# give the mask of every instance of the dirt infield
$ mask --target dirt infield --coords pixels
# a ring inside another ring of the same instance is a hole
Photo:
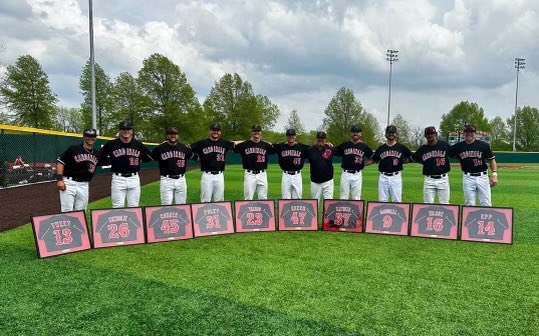
[[[31,216],[51,214],[60,212],[60,207],[59,198],[55,182],[44,183],[5,189],[0,189],[0,232],[31,222],[29,221]],[[90,185],[90,202],[110,196],[110,189],[111,175],[102,175],[94,177]],[[159,180],[159,171],[156,167],[155,169],[149,169],[141,170],[140,175],[142,185]]]

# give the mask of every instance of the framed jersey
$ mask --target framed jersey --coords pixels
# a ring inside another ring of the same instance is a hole
[[[122,246],[145,243],[142,208],[115,208],[113,209],[103,209],[91,210],[92,228],[93,242],[95,248]]]
[[[91,248],[90,240],[84,211],[76,211],[57,214],[31,217],[32,225],[38,258],[43,258],[81,251],[86,250]]]
[[[409,218],[410,210],[410,204],[406,203],[372,202],[368,202],[366,218],[365,232],[370,233],[374,233],[396,235],[408,235]]]
[[[459,209],[459,205],[428,204],[412,204],[412,219],[410,229],[410,236],[446,239],[456,240],[458,237],[458,229]]]
[[[191,204],[191,208],[193,221],[194,235],[196,237],[234,233],[234,228],[231,202],[217,202],[213,203],[209,203]]]
[[[235,226],[236,232],[246,232],[269,231],[275,231],[276,227],[275,220],[275,209],[273,200],[253,200],[251,201],[237,201],[234,203],[235,209]]]
[[[318,200],[307,200],[299,199],[289,200],[278,200],[279,218],[279,230],[301,230],[314,231],[318,230]]]
[[[502,208],[482,207],[462,206],[461,234],[461,240],[494,243],[512,244],[513,236],[513,208]]]
[[[191,210],[190,205],[171,205],[167,206],[144,207],[147,241],[148,243],[169,241],[189,239],[193,238],[193,232]]]
[[[351,232],[363,232],[363,225],[364,201],[358,200],[324,200],[323,207],[323,224],[322,226],[324,231]]]

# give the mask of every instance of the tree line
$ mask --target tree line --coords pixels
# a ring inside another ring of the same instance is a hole
[[[294,128],[298,134],[298,140],[305,143],[312,143],[318,130],[326,131],[330,140],[336,143],[349,139],[349,130],[355,123],[362,127],[363,141],[374,148],[384,141],[382,128],[376,117],[364,108],[350,88],[340,88],[327,104],[317,130],[306,130],[296,109],[289,112],[284,130],[272,131],[281,112],[278,107],[266,96],[256,93],[251,84],[236,73],[227,73],[217,80],[204,101],[200,103],[195,92],[181,68],[164,55],[156,53],[146,58],[136,76],[124,71],[113,80],[99,64],[95,62],[97,128],[100,135],[116,136],[118,121],[129,120],[135,125],[137,137],[150,142],[162,142],[165,128],[172,125],[179,128],[182,141],[188,143],[198,139],[206,134],[208,125],[216,120],[223,126],[223,137],[233,139],[244,139],[249,137],[251,124],[259,124],[263,127],[265,139],[272,142],[283,141],[286,128]],[[70,108],[58,105],[58,98],[50,89],[48,77],[37,59],[29,55],[17,57],[15,64],[6,66],[5,76],[0,83],[0,100],[4,108],[0,113],[0,123],[78,133],[91,125],[90,61],[86,62],[81,72],[79,87],[83,98],[80,108]],[[490,132],[493,150],[512,150],[514,116],[504,121],[500,116],[487,120],[483,109],[477,103],[461,101],[441,117],[439,128],[441,139],[446,139],[450,133],[461,131],[465,124],[474,124],[478,130]],[[516,141],[518,151],[539,151],[539,139],[533,130],[539,129],[539,110],[534,107],[526,106],[518,109],[516,116],[517,135]],[[413,126],[401,115],[396,115],[391,122],[399,130],[399,141],[413,149],[424,143],[423,130],[427,125]]]

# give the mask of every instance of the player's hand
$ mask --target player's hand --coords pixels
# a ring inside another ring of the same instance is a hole
[[[57,181],[57,189],[60,191],[65,191],[66,189],[66,187],[64,181]]]
[[[495,187],[497,184],[497,176],[492,176],[490,181],[490,185],[491,187]]]

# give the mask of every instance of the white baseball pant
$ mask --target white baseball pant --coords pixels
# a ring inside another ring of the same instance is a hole
[[[244,200],[252,200],[256,191],[259,200],[263,200],[267,199],[268,186],[267,175],[266,171],[261,172],[257,174],[251,173],[245,170],[244,179]]]
[[[112,208],[120,208],[125,207],[125,203],[127,199],[127,207],[138,207],[140,198],[140,179],[138,174],[128,177],[113,174],[111,182],[111,192]]]
[[[492,206],[491,197],[491,191],[489,178],[487,174],[479,176],[471,176],[464,174],[463,177],[463,189],[464,193],[465,205],[470,206],[476,206],[476,196],[480,196],[479,197],[480,206],[485,206],[489,207]]]
[[[220,172],[215,175],[208,172],[203,172],[201,179],[201,202],[211,202],[213,195],[213,201],[215,202],[224,201],[224,173]]]
[[[60,196],[61,212],[67,212],[71,211],[84,210],[87,208],[89,195],[89,182],[78,182],[64,176],[63,181],[65,185],[65,190],[59,192]]]
[[[161,205],[171,205],[174,199],[176,204],[185,204],[187,197],[187,188],[185,176],[182,176],[177,179],[161,176],[160,179],[160,195]]]
[[[424,197],[424,203],[429,203],[433,204],[435,201],[435,196],[438,195],[439,204],[449,204],[450,195],[450,191],[449,178],[447,173],[445,176],[438,179],[435,179],[425,175],[423,193]]]
[[[340,180],[340,199],[347,200],[351,194],[353,200],[361,200],[362,184],[362,171],[357,172],[355,173],[351,173],[343,171]]]
[[[397,175],[389,176],[382,174],[379,175],[378,190],[378,197],[380,202],[388,202],[390,197],[392,202],[402,202],[402,177],[400,171]]]
[[[282,178],[281,189],[283,199],[302,199],[302,176],[301,171],[293,175],[283,172]]]
[[[334,182],[332,178],[331,180],[321,183],[316,183],[311,181],[311,195],[312,199],[314,199],[319,200],[321,195],[322,195],[323,199],[331,199],[333,198],[334,188]]]

